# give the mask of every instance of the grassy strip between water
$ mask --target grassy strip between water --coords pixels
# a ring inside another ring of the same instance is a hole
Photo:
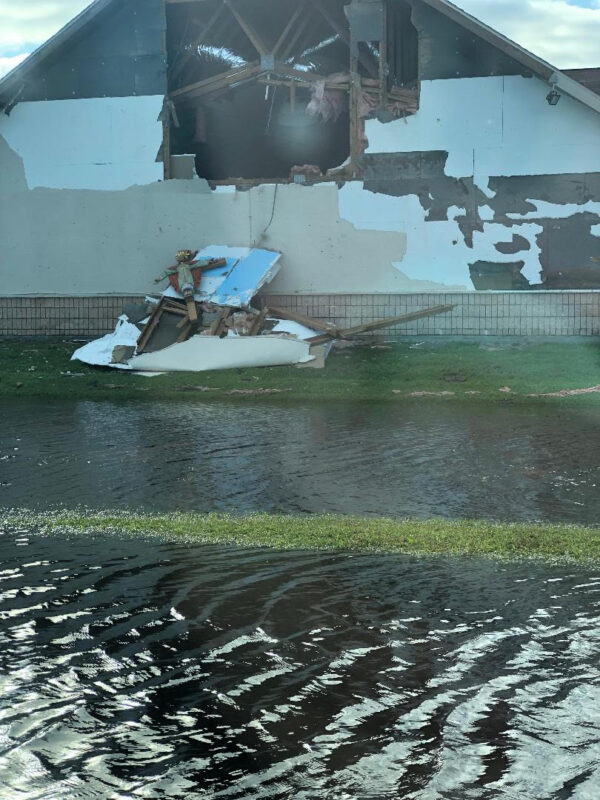
[[[180,540],[190,543],[215,543],[270,547],[281,550],[313,549],[436,555],[490,556],[505,558],[542,558],[596,561],[600,559],[600,529],[569,525],[517,523],[506,524],[481,521],[397,520],[386,518],[363,518],[334,515],[294,516],[259,513],[239,516],[195,513],[141,514],[122,512],[86,512],[81,510],[40,513],[18,510],[0,511],[0,527],[36,529],[44,533],[64,532],[94,535],[106,533],[122,535],[157,536],[166,540]]]
[[[369,340],[363,346],[333,352],[322,370],[287,367],[240,369],[195,373],[176,373],[150,378],[125,373],[107,368],[94,368],[69,359],[81,342],[70,340],[0,339],[0,398],[35,398],[85,400],[175,400],[259,402],[333,401],[422,402],[421,397],[430,397],[441,402],[492,401],[561,404],[600,405],[600,391],[574,397],[531,397],[568,390],[586,389],[600,385],[600,348],[595,340],[490,340],[458,342],[429,337],[425,339],[378,344]]]

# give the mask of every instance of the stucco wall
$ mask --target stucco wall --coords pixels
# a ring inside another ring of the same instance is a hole
[[[587,288],[591,278],[600,282],[600,116],[565,95],[555,108],[545,102],[549,87],[537,78],[504,77],[424,81],[419,112],[413,117],[385,125],[372,120],[366,124],[370,145],[363,159],[364,181],[310,186],[266,185],[240,192],[230,187],[212,192],[203,180],[159,182],[162,165],[154,161],[161,141],[160,111],[162,96],[20,103],[9,117],[0,117],[0,295],[139,294],[153,290],[153,277],[172,261],[173,252],[180,247],[198,248],[211,243],[272,248],[283,252],[282,270],[270,289],[281,294],[440,292],[473,289],[472,270],[509,266],[532,284],[551,278],[559,288]]]
[[[162,142],[162,123],[158,121],[163,102],[163,95],[155,96],[61,100],[19,103],[13,110],[10,116],[0,115],[0,137],[21,158],[28,188],[120,190],[136,184],[146,184],[162,179],[163,165],[155,161]]]

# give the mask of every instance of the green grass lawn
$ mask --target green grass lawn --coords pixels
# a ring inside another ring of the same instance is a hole
[[[312,549],[439,555],[491,556],[505,558],[559,558],[580,561],[597,561],[600,557],[600,530],[569,525],[531,524],[522,523],[506,524],[479,521],[405,520],[348,517],[335,515],[298,516],[259,514],[239,516],[191,513],[157,514],[139,514],[123,512],[85,512],[80,510],[39,513],[13,510],[0,512],[0,527],[36,529],[46,533],[71,532],[88,535],[115,533],[122,535],[154,535],[169,540],[204,543],[226,543],[244,546],[265,546],[283,550]]]
[[[367,341],[365,346],[332,352],[324,370],[301,369],[286,367],[171,374],[153,378],[132,375],[115,370],[89,367],[69,358],[80,343],[64,340],[0,339],[0,397],[27,397],[89,399],[163,399],[244,400],[251,398],[272,402],[335,400],[399,402],[405,400],[419,402],[419,392],[444,393],[439,398],[445,402],[476,399],[483,400],[542,402],[527,395],[590,387],[600,384],[600,347],[595,340],[554,341],[516,340],[496,345],[490,340],[483,343],[444,341],[432,337],[423,343],[404,341],[377,347]],[[600,393],[569,398],[549,398],[547,402],[600,403]]]

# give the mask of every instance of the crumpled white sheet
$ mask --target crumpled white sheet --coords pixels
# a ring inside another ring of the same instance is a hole
[[[118,345],[135,347],[140,334],[140,330],[136,326],[129,322],[126,314],[119,317],[115,331],[101,338],[88,343],[75,351],[70,360],[78,360],[84,363],[97,366],[109,366],[128,370],[132,368],[125,364],[111,364],[113,349]]]

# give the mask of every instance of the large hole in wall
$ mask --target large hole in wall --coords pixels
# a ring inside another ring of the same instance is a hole
[[[368,115],[389,119],[415,112],[418,103],[417,82],[417,33],[410,21],[410,6],[403,0],[364,3],[360,0],[206,0],[167,3],[167,43],[169,67],[169,130],[164,152],[194,157],[196,174],[213,182],[289,180],[302,173],[315,180],[349,161],[354,118],[357,129]],[[353,107],[351,97],[351,29],[345,6],[375,7],[380,6],[382,18],[387,20],[384,49],[379,41],[356,41],[354,69],[360,80],[360,96]],[[355,133],[356,140],[362,142],[361,132]]]

